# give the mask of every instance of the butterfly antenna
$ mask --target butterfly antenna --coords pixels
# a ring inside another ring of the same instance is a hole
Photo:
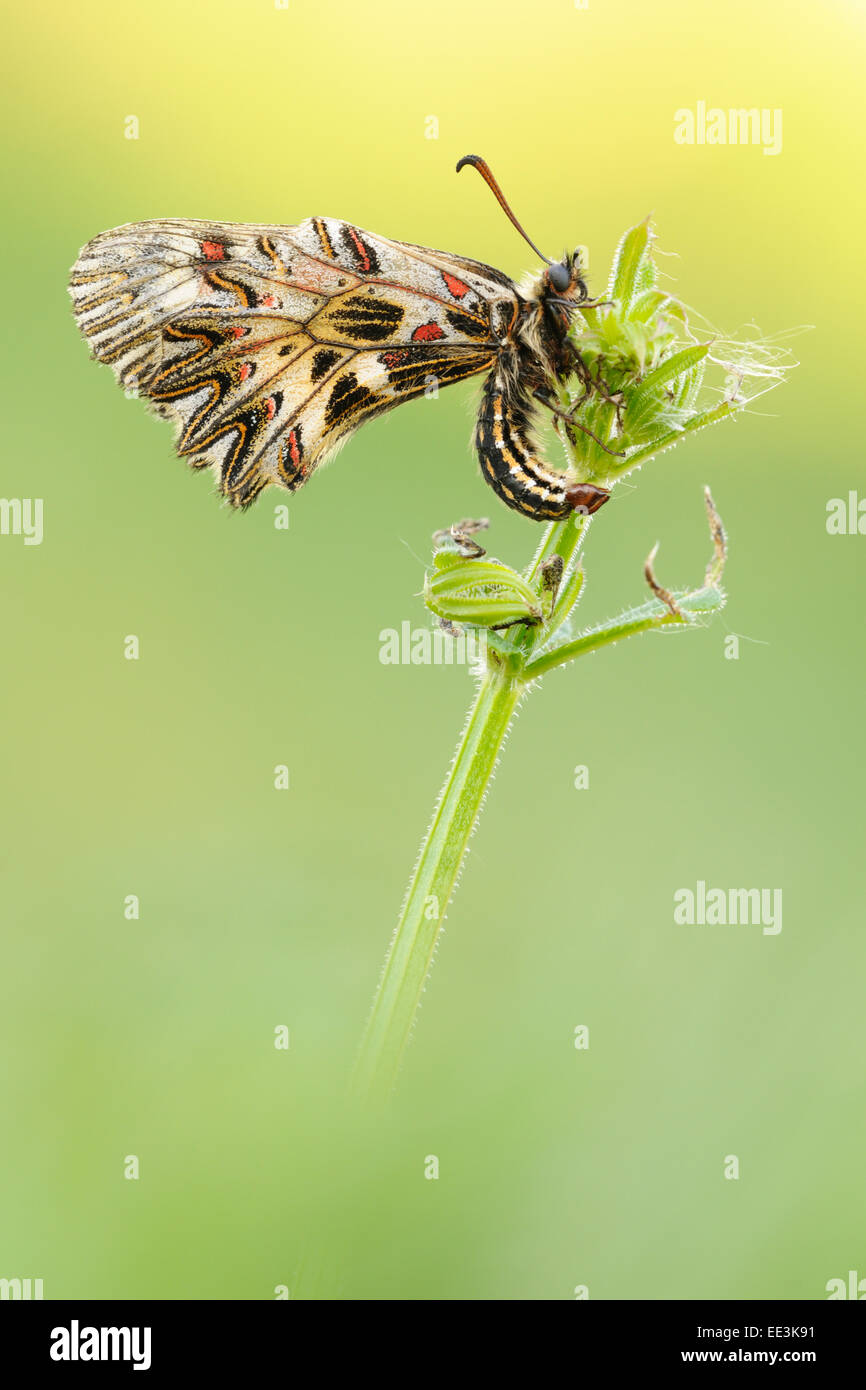
[[[500,188],[498,183],[488,165],[484,159],[475,155],[468,155],[460,159],[456,166],[457,173],[467,164],[475,167],[492,191],[502,209],[518,232],[538,256],[548,265],[552,264],[552,260],[543,254],[529,237],[514,215]]]

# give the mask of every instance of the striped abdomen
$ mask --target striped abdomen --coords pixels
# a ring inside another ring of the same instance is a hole
[[[556,469],[537,456],[530,435],[529,410],[525,404],[509,395],[498,372],[494,371],[486,381],[476,426],[475,441],[484,478],[508,506],[539,521],[564,519],[575,510],[595,511],[609,496],[604,490],[588,484],[575,484],[564,471]]]

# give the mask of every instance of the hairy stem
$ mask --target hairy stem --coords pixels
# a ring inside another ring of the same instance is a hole
[[[380,980],[355,1069],[355,1090],[362,1094],[387,1094],[393,1086],[414,1022],[448,906],[456,885],[466,851],[512,717],[526,687],[503,666],[490,668],[483,677],[416,864]]]
[[[717,588],[706,587],[693,592],[673,595],[683,616],[674,615],[662,602],[654,600],[605,624],[601,625],[550,651],[544,652],[530,661],[524,669],[524,679],[535,680],[549,671],[605,646],[644,632],[672,628],[687,628],[689,624],[688,614],[708,614],[722,606],[723,596]]]

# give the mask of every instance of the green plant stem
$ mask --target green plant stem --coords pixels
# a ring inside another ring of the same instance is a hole
[[[534,558],[524,575],[531,582],[537,577],[544,562],[556,555],[562,556],[565,571],[580,548],[586,535],[590,518],[585,516],[575,515],[566,521],[551,523],[547,528]]]
[[[388,1094],[395,1082],[429,972],[447,908],[455,889],[468,844],[515,710],[526,689],[526,682],[506,659],[490,666],[483,677],[416,864],[386,960],[356,1064],[354,1082],[358,1094]],[[587,533],[589,517],[578,517],[548,526],[526,578],[534,582],[544,561],[559,554],[567,571]],[[535,640],[535,630],[527,626],[516,643],[515,656],[519,666]]]
[[[430,826],[424,838],[382,974],[355,1068],[355,1091],[362,1095],[387,1094],[393,1087],[420,1002],[450,899],[455,889],[467,847],[513,715],[526,686],[502,665],[486,671],[469,715]]]
[[[673,595],[682,616],[675,615],[660,601],[654,600],[549,651],[543,652],[526,665],[523,672],[524,680],[535,680],[549,671],[605,646],[647,631],[675,628],[688,628],[691,623],[688,615],[708,614],[723,606],[724,599],[720,589],[708,585],[702,589]]]
[[[690,615],[706,614],[721,606],[723,598],[718,588],[708,586],[694,592],[674,594],[679,616],[655,599],[523,664],[495,658],[483,677],[430,825],[424,838],[385,963],[356,1064],[353,1089],[362,1097],[386,1097],[393,1087],[410,1036],[450,900],[453,896],[467,848],[514,714],[527,686],[550,670],[607,645],[647,631],[691,627]],[[581,528],[572,527],[553,538],[574,553]],[[541,559],[554,551],[547,548]]]
[[[683,616],[674,615],[661,601],[654,600],[551,650],[540,654],[526,665],[523,674],[527,681],[537,679],[551,670],[615,642],[649,631],[674,628],[687,628],[691,625],[688,614],[708,614],[723,605],[723,596],[717,588],[709,586],[692,592],[673,594]]]
[[[542,654],[526,667],[526,679],[535,679],[560,666],[600,648],[640,633],[670,626],[682,626],[684,620],[674,617],[659,604],[660,614],[620,623],[615,626],[594,631],[558,648],[550,653]]]

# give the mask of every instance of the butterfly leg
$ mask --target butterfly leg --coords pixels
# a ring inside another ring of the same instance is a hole
[[[622,457],[623,453],[611,448],[587,427],[578,422],[575,416],[577,408],[586,398],[586,394],[577,405],[574,411],[567,412],[555,405],[546,391],[539,389],[533,393],[536,399],[546,406],[557,419],[562,419],[573,428],[578,430],[587,435],[607,453],[615,457]]]
[[[537,520],[557,520],[566,518],[576,510],[591,514],[600,508],[611,496],[607,490],[588,483],[573,483],[565,472],[555,469],[538,456],[530,435],[530,401],[516,391],[494,371],[485,384],[475,432],[475,442],[485,480],[509,507]]]
[[[579,355],[575,354],[573,369],[583,385],[583,393],[575,408],[579,408],[593,393],[599,395],[601,399],[615,407],[618,428],[622,430],[622,409],[625,402],[622,392],[611,392],[601,377],[601,368],[604,361],[603,357],[598,358],[598,373],[595,378]]]

